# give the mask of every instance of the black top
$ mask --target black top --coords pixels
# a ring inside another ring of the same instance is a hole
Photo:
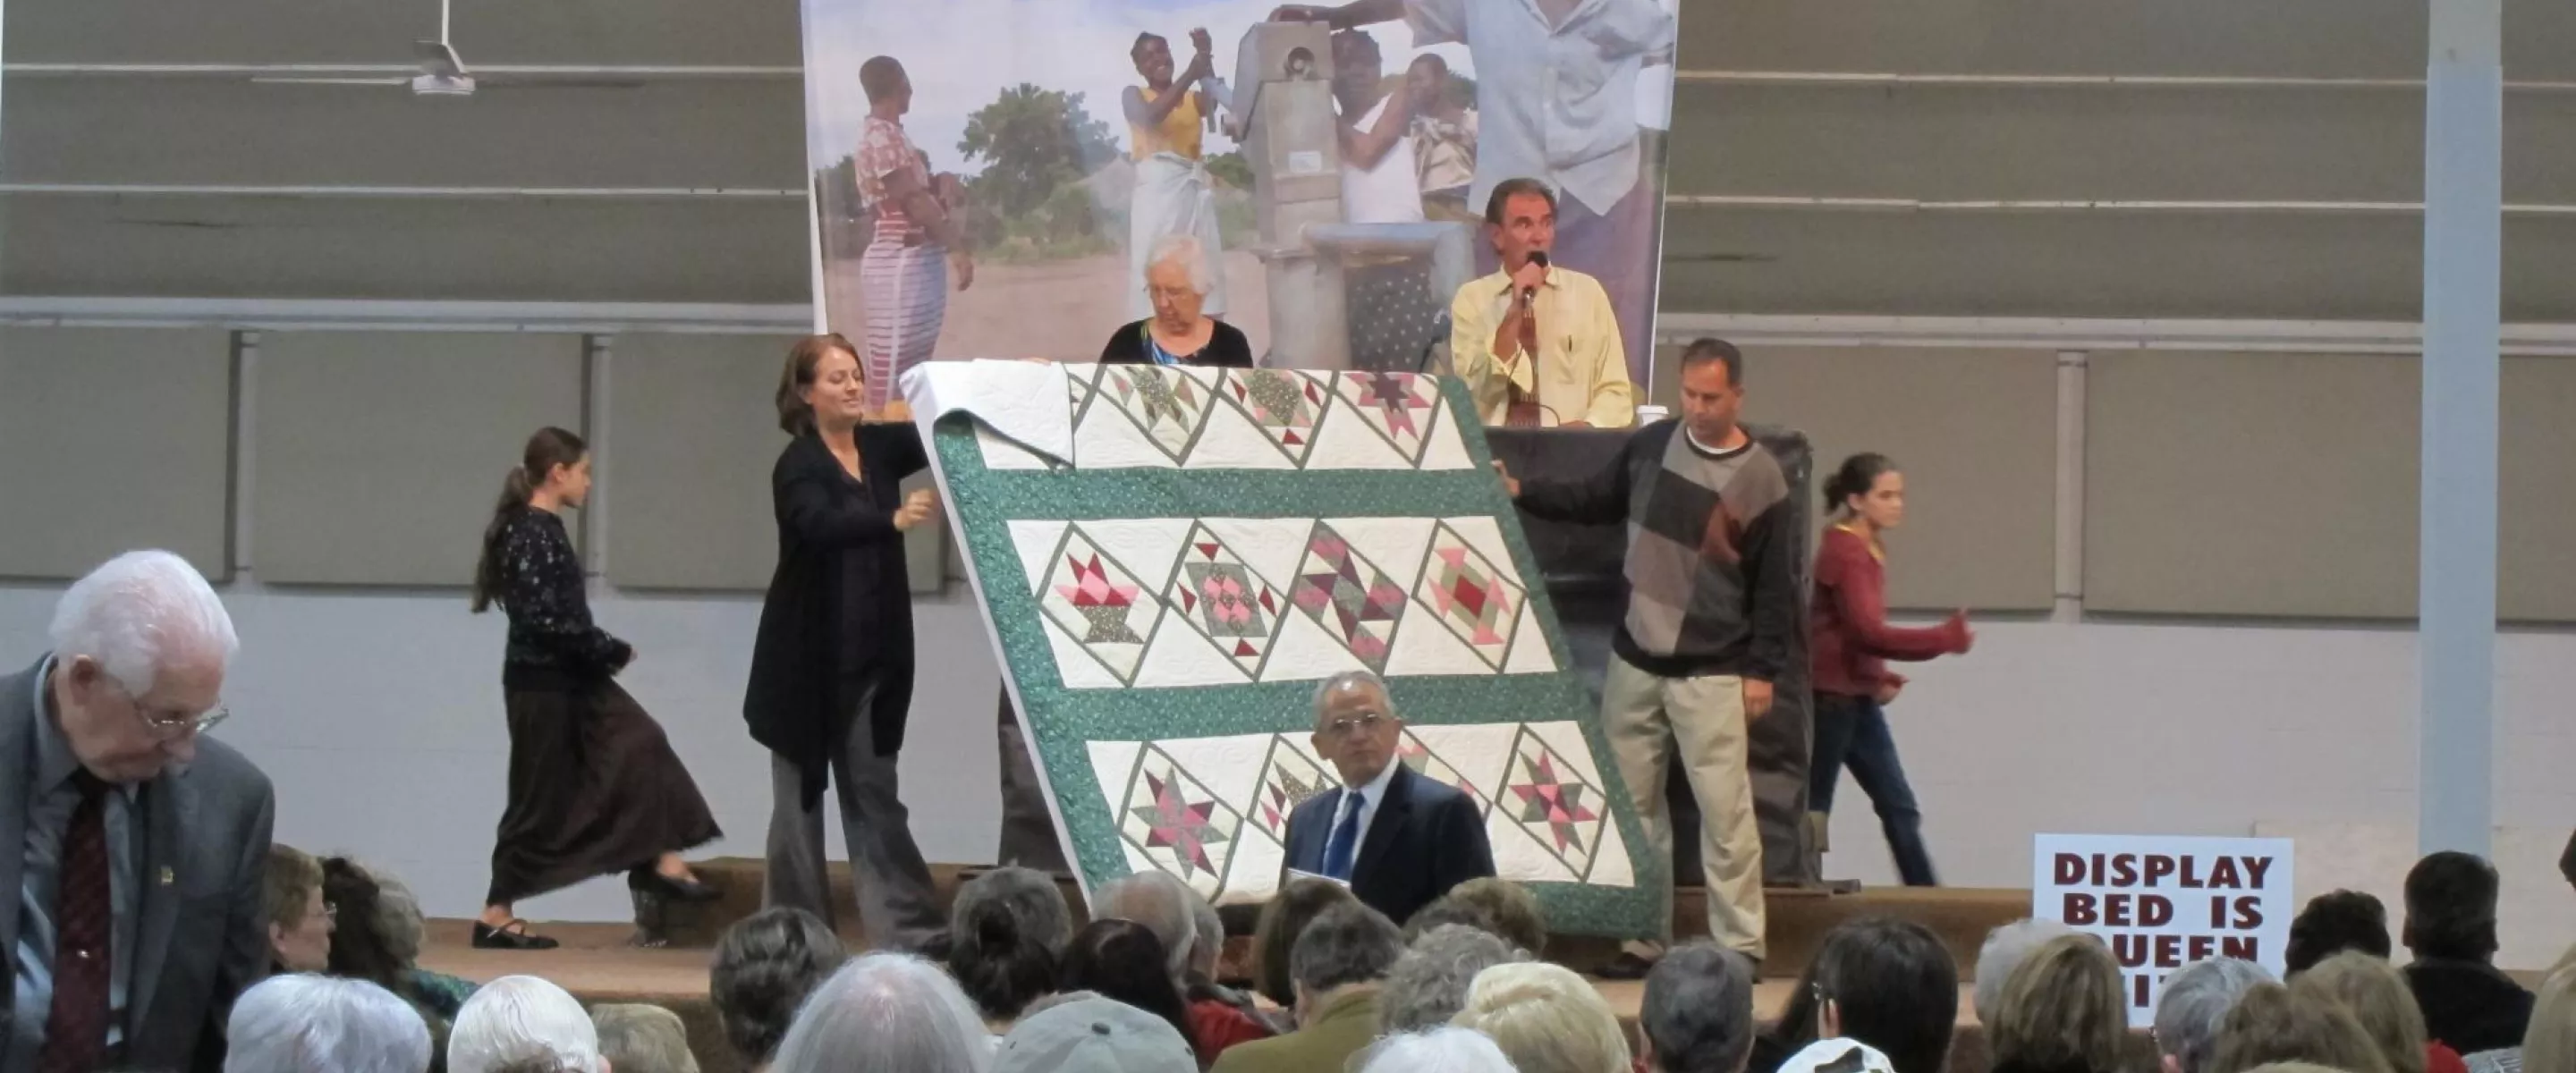
[[[799,435],[785,448],[772,471],[773,500],[780,552],[756,636],[744,711],[753,739],[801,766],[809,800],[822,792],[832,745],[842,739],[858,690],[873,678],[877,687],[869,710],[876,753],[893,756],[901,746],[912,683],[914,647],[904,540],[892,519],[902,500],[899,482],[928,465],[921,440],[910,424],[866,424],[857,429],[863,479],[853,479],[816,435]]]
[[[494,595],[510,619],[504,660],[507,667],[549,670],[585,677],[605,678],[621,670],[634,656],[630,646],[595,626],[587,605],[585,575],[561,519],[552,512],[525,506],[511,509],[493,546],[486,550],[499,565],[500,591]]]
[[[2490,965],[2468,961],[2419,957],[2402,972],[2424,1015],[2430,1040],[2444,1044],[2463,1055],[2523,1045],[2536,996]]]
[[[1180,356],[1181,365],[1226,368],[1251,368],[1255,365],[1247,337],[1238,329],[1220,320],[1213,322],[1214,330],[1207,345],[1194,354]],[[1113,333],[1103,348],[1098,360],[1104,364],[1155,364],[1149,350],[1148,320],[1141,320],[1123,326]]]

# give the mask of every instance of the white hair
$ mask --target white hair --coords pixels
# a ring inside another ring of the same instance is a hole
[[[949,975],[930,962],[909,954],[873,953],[850,962],[817,987],[800,1010],[769,1069],[777,1073],[987,1073],[993,1061],[994,1044],[973,1004]]]
[[[1096,896],[1098,918],[1127,920],[1143,926],[1164,943],[1167,970],[1177,983],[1186,977],[1198,940],[1197,925],[1192,906],[1193,891],[1182,881],[1159,868],[1131,874],[1103,885]]]
[[[2056,921],[2026,918],[1997,927],[1990,932],[1979,951],[1974,972],[1973,1007],[1980,1023],[1993,1024],[2000,996],[2006,981],[2017,967],[2037,948],[2057,938],[2078,933],[2074,929]]]
[[[1382,714],[1389,718],[1397,717],[1391,692],[1381,677],[1367,670],[1347,670],[1330,676],[1319,683],[1312,696],[1312,709],[1317,729],[1322,730],[1328,703],[1335,695],[1363,688],[1373,688],[1385,702],[1386,711]]]
[[[226,667],[239,646],[230,617],[211,587],[195,568],[172,552],[130,551],[105,563],[71,585],[59,600],[50,633],[55,656],[62,661],[85,655],[95,660],[130,694],[138,697],[150,691],[161,669],[211,661],[219,669]]]
[[[1486,1033],[1525,1073],[1626,1073],[1632,1066],[1627,1039],[1616,1014],[1596,987],[1562,966],[1546,963],[1508,963],[1483,969],[1471,984],[1464,1008],[1452,1023]]]
[[[494,1070],[540,1068],[562,1073],[605,1073],[595,1024],[579,1002],[559,986],[535,976],[505,976],[482,986],[461,1007],[451,1029],[448,1059],[449,1073],[490,1073]]]
[[[1154,266],[1170,262],[1177,263],[1186,269],[1189,286],[1198,294],[1204,295],[1212,291],[1214,285],[1213,272],[1204,246],[1196,236],[1189,234],[1167,234],[1157,239],[1150,245],[1146,263],[1148,271]]]
[[[1385,1037],[1361,1056],[1360,1073],[1515,1073],[1515,1066],[1492,1038],[1470,1028],[1444,1027],[1418,1033],[1405,1033]]]
[[[420,1014],[407,1002],[374,983],[356,979],[300,974],[271,977],[244,992],[233,1005],[226,1028],[231,1045],[222,1064],[224,1073],[423,1073],[431,1062],[431,1035]]]

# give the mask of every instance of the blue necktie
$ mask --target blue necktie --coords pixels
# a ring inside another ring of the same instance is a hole
[[[1324,873],[1331,878],[1346,881],[1350,880],[1353,867],[1353,859],[1360,834],[1360,816],[1366,801],[1357,791],[1345,791],[1348,809],[1329,837],[1324,857]]]

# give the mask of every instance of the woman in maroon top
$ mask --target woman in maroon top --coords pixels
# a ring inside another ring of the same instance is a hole
[[[1888,457],[1868,452],[1848,458],[1824,487],[1833,520],[1819,544],[1811,611],[1811,649],[1816,709],[1815,745],[1810,767],[1810,816],[1821,841],[1841,769],[1847,764],[1876,809],[1904,884],[1929,887],[1937,881],[1920,833],[1921,814],[1905,776],[1882,706],[1896,699],[1907,680],[1885,668],[1884,660],[1918,661],[1969,650],[1973,639],[1963,611],[1928,630],[1892,627],[1885,621],[1883,532],[1901,525],[1904,511],[1903,477]]]

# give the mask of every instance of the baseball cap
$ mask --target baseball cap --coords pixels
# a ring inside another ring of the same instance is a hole
[[[1090,997],[1053,1006],[1019,1022],[1002,1038],[992,1073],[1197,1073],[1199,1068],[1191,1044],[1169,1023],[1140,1009],[1107,998]]]

